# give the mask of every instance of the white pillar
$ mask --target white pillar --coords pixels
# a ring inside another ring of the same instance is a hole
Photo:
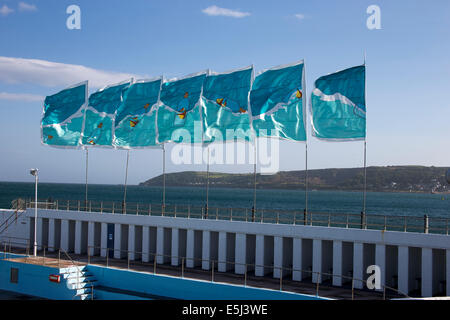
[[[422,292],[422,296],[425,297],[432,297],[433,293],[433,280],[432,282],[433,276],[432,250],[431,248],[422,248],[422,276],[421,274],[422,282],[422,286],[421,284]]]
[[[446,252],[446,295],[449,296],[450,296],[450,249],[447,249]]]
[[[386,284],[386,246],[382,244],[376,244],[375,253],[375,265],[377,265],[380,269],[380,276],[381,284],[382,288],[379,290],[383,290],[383,286],[387,285]]]
[[[343,249],[342,241],[334,240],[333,243],[333,277],[332,284],[335,286],[342,286],[342,272],[343,262],[342,247]]]
[[[43,248],[43,219],[41,218],[37,218],[36,233],[36,241],[38,246],[38,250],[42,250]]]
[[[49,225],[48,244],[48,251],[55,251],[55,219],[51,219],[50,217],[49,221]]]
[[[202,242],[202,269],[205,270],[210,270],[210,231],[205,230],[203,231]]]
[[[150,249],[149,246],[150,232],[150,228],[147,226],[143,226],[142,229],[142,261],[145,262],[149,262],[149,253]]]
[[[302,274],[302,239],[297,238],[293,238],[293,266],[292,279],[295,281],[301,281],[303,277]]]
[[[235,254],[235,273],[238,274],[243,274],[245,273],[246,265],[246,234],[238,233],[236,233]]]
[[[81,246],[82,242],[82,221],[77,220],[75,223],[75,254],[81,254],[82,250]]]
[[[163,264],[164,262],[164,228],[162,227],[157,227],[156,251],[157,255],[157,263],[159,264]]]
[[[273,277],[275,278],[279,278],[282,273],[281,271],[283,266],[283,239],[282,237],[274,236],[274,260]]]
[[[95,244],[94,242],[95,236],[95,222],[89,221],[88,224],[88,254],[91,256],[93,256],[97,248],[94,248]]]
[[[69,220],[61,220],[61,248],[67,252],[69,251]]]
[[[135,260],[135,225],[129,225],[128,238],[128,251],[129,259],[131,260]]]
[[[401,293],[406,294],[410,293],[409,292],[409,248],[405,246],[399,246],[398,249],[398,289]]]
[[[172,230],[172,234],[171,257],[171,265],[176,266],[180,265],[179,264],[180,259],[179,256],[179,229],[177,228],[173,228]]]
[[[227,233],[222,231],[220,233],[219,231],[218,244],[218,271],[221,272],[226,272],[226,265],[227,245]]]
[[[121,258],[121,243],[122,239],[121,238],[122,234],[121,229],[122,228],[121,224],[116,223],[114,226],[114,258],[119,259]]]
[[[195,267],[194,266],[194,241],[194,230],[188,228],[187,233],[186,253],[186,267],[191,268]]]
[[[101,248],[100,253],[101,257],[106,257],[107,251],[107,243],[108,239],[107,228],[107,223],[101,223],[101,235],[100,244]]]
[[[255,261],[255,276],[264,276],[264,235],[258,234],[256,236],[256,240]]]
[[[320,283],[322,282],[322,278],[321,274],[319,275],[321,272],[322,268],[322,240],[318,239],[314,239],[313,242],[313,261],[312,272],[313,270],[312,278],[312,282],[315,283]]]
[[[364,287],[363,278],[363,243],[354,242],[353,253],[353,271],[354,287],[358,289],[362,289]]]

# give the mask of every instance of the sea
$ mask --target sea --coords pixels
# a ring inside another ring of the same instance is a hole
[[[409,193],[367,192],[366,199],[366,214],[422,217],[426,215],[433,217],[450,218],[450,194]],[[333,191],[322,191],[308,190],[308,210],[314,212],[325,212],[359,214],[363,207],[363,192]],[[305,190],[263,189],[257,189],[256,194],[256,205],[257,209],[284,210],[293,210],[302,211],[305,207]],[[253,205],[254,189],[234,188],[226,188],[210,186],[208,200],[210,208],[246,208],[251,209]],[[85,184],[38,183],[38,197],[40,201],[47,200],[85,200]],[[206,187],[166,187],[166,205],[179,205],[204,206],[206,202]],[[11,208],[11,202],[16,198],[34,199],[34,183],[10,182],[0,182],[0,208]],[[153,187],[133,185],[128,185],[127,190],[126,203],[158,204],[162,202],[163,191],[162,187]],[[114,201],[121,202],[124,198],[124,185],[103,185],[93,184],[88,186],[88,199],[95,201]]]

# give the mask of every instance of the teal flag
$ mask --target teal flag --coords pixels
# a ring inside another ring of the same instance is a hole
[[[123,95],[130,85],[130,81],[126,81],[115,85],[108,86],[90,95],[88,107],[86,111],[85,123],[83,132],[82,141],[82,145],[103,146],[113,146],[114,124],[114,120],[117,110],[121,104]]]
[[[254,80],[250,94],[250,99],[252,126],[257,137],[275,137],[297,141],[306,141],[306,128],[305,124],[306,108],[304,89],[304,63],[302,61],[293,64],[281,66],[269,69],[259,74]]]
[[[363,65],[344,70],[328,75],[321,77],[315,81],[315,88],[312,92],[311,99],[311,111],[313,135],[320,139],[335,141],[361,140],[365,139],[366,133],[366,116],[365,93],[365,66]]]
[[[208,75],[203,86],[202,98],[203,110],[202,114],[204,138],[204,142],[234,140],[235,138],[245,140],[252,140],[250,125],[250,119],[248,114],[249,98],[249,94],[253,73],[253,67],[243,69],[226,73]]]
[[[185,143],[202,143],[200,103],[200,99],[203,83],[206,76],[206,71],[201,73],[190,75],[180,79],[166,81],[162,85],[160,96],[160,104],[157,111],[157,139],[158,143],[170,142]]]
[[[135,81],[124,94],[122,103],[118,109],[115,119],[114,146],[120,148],[138,148],[153,147],[157,146],[156,139],[156,118],[157,104],[159,100],[159,95],[161,87],[162,79],[158,78],[159,79]]]
[[[84,116],[87,104],[88,88],[88,82],[85,81],[45,98],[44,105],[43,116],[41,124],[41,133],[42,143],[53,146],[60,147],[76,148],[80,145],[81,134],[84,120]]]

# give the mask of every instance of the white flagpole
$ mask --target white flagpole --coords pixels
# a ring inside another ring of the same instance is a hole
[[[124,190],[123,208],[123,213],[126,213],[126,205],[127,187],[128,169],[129,162],[129,158],[130,150],[127,150],[127,154],[126,169],[125,179]]]
[[[367,133],[366,131],[364,138],[364,182],[363,201],[363,215],[365,215],[366,211],[366,189],[367,183],[366,185],[367,177],[367,154],[366,150],[367,148],[367,144],[366,137]],[[364,52],[364,68],[366,65],[366,52]],[[364,94],[365,96],[366,90],[366,80],[365,83]],[[367,113],[367,101],[366,103],[366,115]]]
[[[307,215],[308,211],[308,145],[306,140],[305,142],[305,215]]]
[[[207,148],[208,155],[207,158],[207,176],[206,193],[206,203],[205,214],[206,218],[208,216],[209,202],[209,172],[210,158],[210,154],[209,145]]]
[[[252,222],[256,221],[255,220],[256,210],[256,175],[257,157],[257,139],[255,136],[254,153],[254,192],[253,199],[252,218]]]
[[[86,146],[86,164],[85,181],[85,206],[87,212],[88,196],[88,149]]]
[[[166,186],[165,175],[165,145],[164,143],[162,144],[163,148],[163,192],[162,211],[162,215],[164,215],[165,205],[165,190]]]

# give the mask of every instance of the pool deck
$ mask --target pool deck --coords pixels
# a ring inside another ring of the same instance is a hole
[[[182,271],[181,266],[172,266],[169,264],[156,264],[156,274],[166,276],[181,277],[183,271],[183,277],[188,279],[217,282],[236,285],[244,285],[245,281],[247,286],[266,289],[280,290],[280,279],[276,279],[268,275],[259,277],[249,274],[247,276],[231,273],[203,270],[199,267],[193,268],[186,268]],[[283,278],[281,283],[283,291],[291,292],[300,294],[315,295],[317,294],[322,297],[341,300],[352,300],[352,292],[351,283],[345,284],[341,287],[332,286],[330,280],[325,280],[318,286],[311,282],[311,278],[307,278],[302,281],[292,281],[288,275]],[[47,256],[11,258],[7,260],[24,263],[40,265],[57,268],[64,268],[72,266],[75,264],[80,266],[87,265],[88,259],[88,255],[78,255],[70,253],[72,261],[67,258],[62,256],[58,260],[58,253],[50,253],[45,255]],[[106,267],[108,262],[108,267],[120,269],[154,274],[155,266],[153,262],[145,263],[138,261],[129,261],[126,259],[107,259],[103,257],[93,256],[89,257],[90,264],[100,266]],[[383,292],[377,291],[353,289],[353,300],[383,300]],[[392,292],[386,292],[386,299],[399,298],[405,298]],[[18,250],[12,250],[12,253],[24,254]]]

